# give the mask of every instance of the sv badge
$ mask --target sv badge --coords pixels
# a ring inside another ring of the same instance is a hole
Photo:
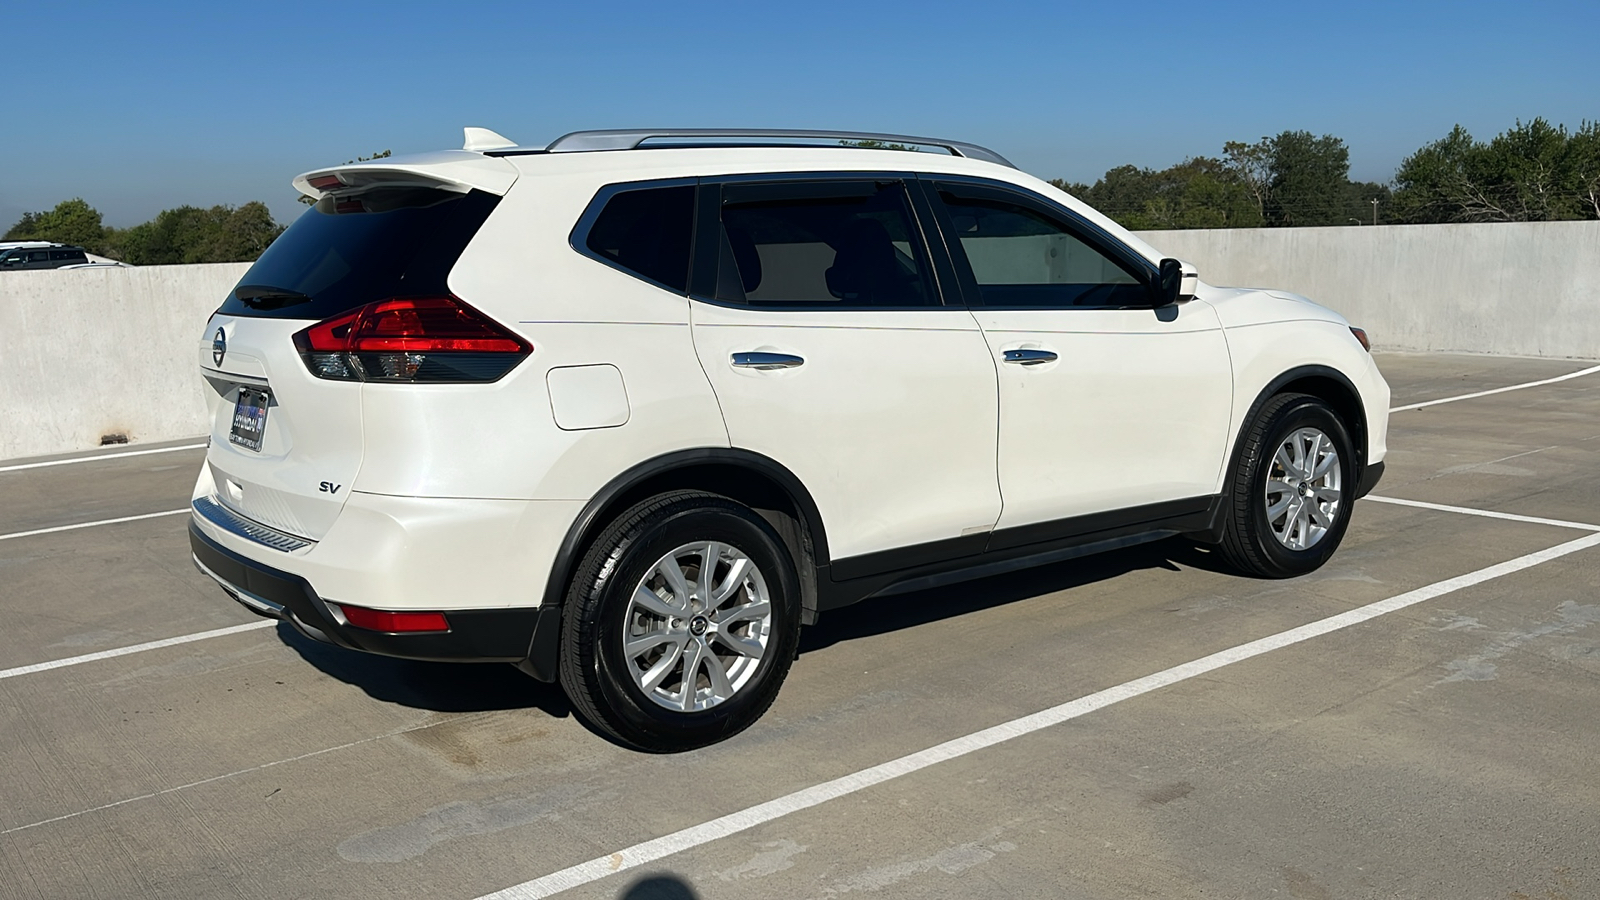
[[[319,491],[331,494],[337,494],[342,487],[342,484],[334,484],[323,480],[320,484]]]

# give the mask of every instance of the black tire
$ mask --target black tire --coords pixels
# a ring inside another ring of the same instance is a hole
[[[1220,548],[1228,562],[1243,573],[1264,578],[1285,578],[1306,574],[1322,566],[1336,550],[1348,526],[1356,490],[1355,451],[1347,428],[1335,411],[1322,399],[1306,394],[1292,393],[1274,396],[1264,403],[1242,436],[1240,450],[1224,496],[1224,530]],[[1298,429],[1317,428],[1333,442],[1339,458],[1341,495],[1332,524],[1317,541],[1302,550],[1292,549],[1276,537],[1269,521],[1266,500],[1267,483],[1276,449]]]
[[[599,534],[585,555],[568,590],[563,615],[560,681],[579,714],[596,728],[624,745],[650,752],[681,752],[726,739],[755,723],[773,702],[796,654],[800,621],[800,592],[794,563],[776,531],[754,511],[725,497],[701,492],[680,491],[655,496],[626,510]],[[670,711],[649,698],[626,667],[633,665],[622,650],[630,595],[663,556],[686,544],[708,540],[731,544],[751,560],[764,576],[772,612],[768,646],[750,678],[732,696],[703,711]]]

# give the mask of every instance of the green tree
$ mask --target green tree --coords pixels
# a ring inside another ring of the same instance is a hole
[[[1477,141],[1459,124],[1446,136],[1423,147],[1403,161],[1395,177],[1394,208],[1401,222],[1438,222],[1545,221],[1600,217],[1600,124],[1584,121],[1574,133],[1537,117],[1526,124],[1520,121],[1488,142]]]
[[[1264,137],[1254,145],[1230,140],[1224,144],[1224,161],[1234,180],[1243,186],[1255,204],[1258,222],[1265,222],[1266,205],[1272,179],[1270,140]]]
[[[1269,141],[1269,164],[1271,175],[1265,207],[1266,224],[1281,226],[1341,225],[1350,218],[1348,149],[1342,140],[1332,135],[1315,136],[1307,131],[1285,131]]]
[[[1524,124],[1519,120],[1515,126],[1492,139],[1484,150],[1487,158],[1485,162],[1495,181],[1505,209],[1515,221],[1548,221],[1580,217],[1576,174],[1568,163],[1568,136],[1564,127],[1553,127],[1541,117]]]
[[[1585,121],[1569,138],[1567,147],[1568,161],[1573,173],[1573,180],[1578,207],[1585,219],[1600,219],[1600,121]]]
[[[256,259],[285,228],[274,222],[264,203],[253,201],[236,208],[222,204],[208,209],[186,206],[163,211],[150,221],[112,234],[108,241],[113,256],[134,265],[157,265],[249,261]]]
[[[92,252],[98,252],[103,249],[106,230],[102,223],[102,215],[80,197],[61,202],[50,211],[26,214],[4,234],[4,240],[44,240],[80,246]]]
[[[1222,159],[1195,157],[1161,171],[1129,165],[1109,169],[1092,187],[1055,180],[1052,184],[1078,197],[1130,229],[1157,229],[1247,227],[1260,224],[1260,216],[1248,189]]]

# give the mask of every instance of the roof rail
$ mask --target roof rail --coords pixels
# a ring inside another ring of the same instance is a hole
[[[665,128],[661,129],[624,129],[581,131],[562,135],[543,149],[548,153],[640,149],[647,141],[660,140],[682,141],[700,138],[717,141],[820,142],[849,142],[867,141],[914,146],[936,147],[948,151],[951,155],[991,162],[1015,168],[1013,164],[996,152],[975,144],[941,139],[892,134],[861,132],[781,129],[717,129]],[[489,151],[495,156],[508,151]]]

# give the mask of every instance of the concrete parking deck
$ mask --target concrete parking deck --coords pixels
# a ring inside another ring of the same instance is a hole
[[[454,666],[386,660],[324,647],[247,614],[190,566],[183,514],[90,524],[182,510],[203,451],[191,447],[42,466],[0,462],[0,897],[108,897],[541,896],[657,898],[1006,897],[1578,898],[1600,896],[1600,782],[1592,776],[1600,671],[1600,373],[1394,413],[1388,471],[1375,499],[1360,502],[1343,548],[1321,572],[1288,582],[1228,575],[1207,552],[1175,540],[987,581],[864,603],[810,628],[784,692],[762,722],[727,743],[681,756],[641,756],[606,743],[573,717],[560,691],[503,666]],[[1398,407],[1561,377],[1593,363],[1461,356],[1379,355]],[[1364,620],[1320,635],[1299,628],[1357,611]],[[1004,724],[1003,742],[966,737]],[[1553,521],[1488,518],[1473,510]],[[1026,717],[1055,709],[1054,725]]]

